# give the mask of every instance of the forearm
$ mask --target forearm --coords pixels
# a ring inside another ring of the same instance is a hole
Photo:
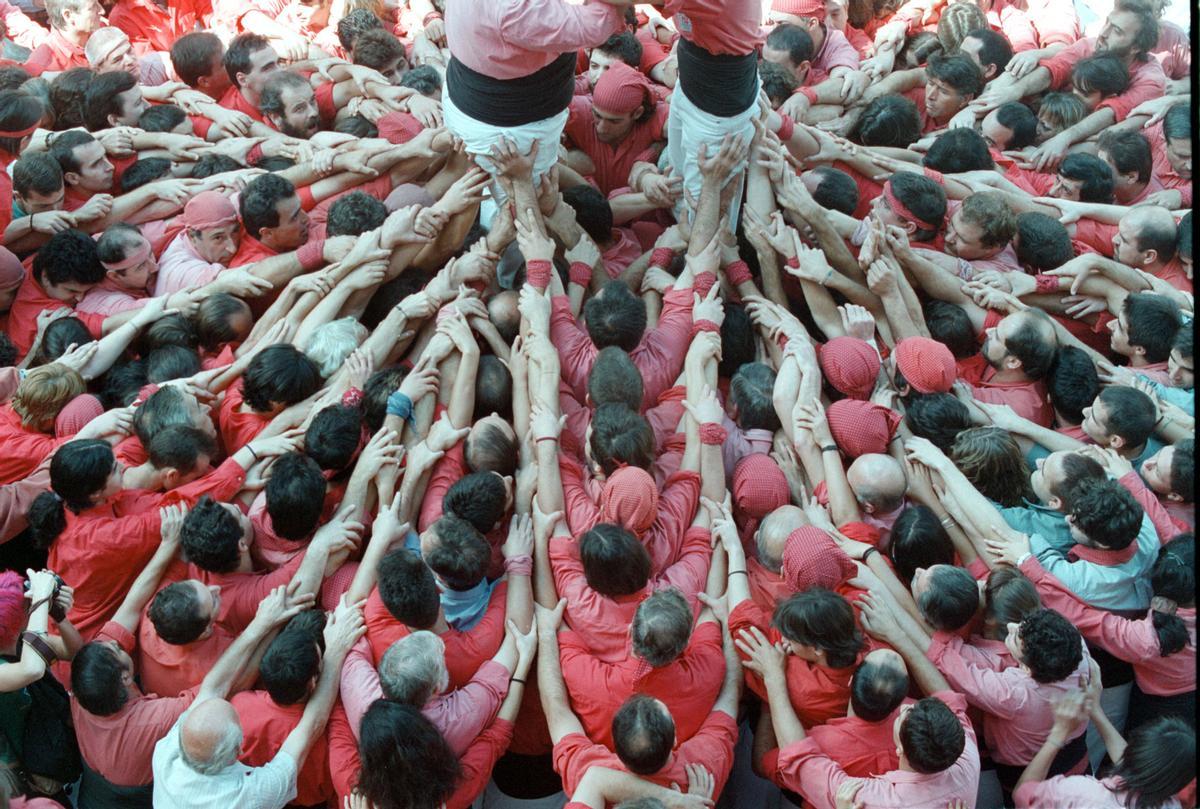
[[[1105,107],[1095,111],[1062,132],[1065,139],[1069,136],[1071,143],[1078,143],[1102,132],[1116,123],[1116,114],[1111,108]]]
[[[763,680],[767,690],[771,721],[780,748],[803,740],[806,736],[804,729],[791,703],[785,673],[778,672]]]
[[[1014,790],[1027,783],[1038,783],[1046,780],[1051,766],[1064,744],[1066,739],[1061,738],[1061,733],[1056,726],[1051,732],[1035,756],[1025,768],[1016,785]]]
[[[239,679],[247,664],[254,655],[255,649],[270,630],[256,620],[252,620],[249,625],[225,651],[208,672],[201,683],[193,704],[197,704],[208,698],[227,698],[235,682]]]

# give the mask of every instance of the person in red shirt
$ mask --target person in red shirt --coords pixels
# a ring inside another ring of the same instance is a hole
[[[691,739],[676,746],[676,722],[664,703],[647,694],[635,694],[620,707],[612,721],[613,751],[591,740],[570,707],[560,667],[557,637],[566,603],[564,598],[553,611],[537,606],[538,662],[538,685],[554,748],[554,768],[562,776],[565,792],[573,794],[586,772],[592,767],[602,766],[635,773],[660,786],[682,785],[688,781],[688,764],[702,764],[711,768],[716,784],[715,795],[723,789],[733,763],[733,748],[737,734],[735,719],[742,681],[728,634],[724,638],[724,668],[721,688],[711,712]]]
[[[255,355],[238,384],[228,390],[218,413],[218,425],[223,444],[227,452],[235,451],[246,444],[266,428],[274,417],[285,409],[306,399],[318,390],[322,384],[320,373],[315,363],[292,345],[282,343],[270,346]]]
[[[43,43],[33,50],[23,67],[32,75],[39,76],[44,72],[61,72],[77,67],[90,67],[84,52],[84,46],[91,34],[106,23],[103,8],[98,0],[52,0],[45,6],[51,29],[50,34]]]

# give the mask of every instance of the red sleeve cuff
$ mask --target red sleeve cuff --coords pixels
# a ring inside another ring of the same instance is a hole
[[[693,337],[702,332],[711,332],[720,334],[720,327],[712,321],[705,319],[694,321],[692,328],[692,335]]]
[[[776,134],[777,134],[781,141],[786,142],[790,140],[794,132],[795,126],[795,121],[789,116],[785,114],[781,114],[781,124]]]
[[[319,268],[325,264],[323,254],[324,240],[311,240],[296,251],[297,256],[302,268],[306,272],[310,272]]]
[[[526,262],[526,281],[539,290],[545,290],[548,286],[550,282],[551,262],[544,260],[532,260]]]
[[[942,173],[927,167],[923,169],[923,171],[925,176],[934,181],[940,185],[944,185],[944,176]]]
[[[710,445],[722,445],[725,441],[727,437],[727,431],[721,424],[711,423],[705,423],[699,425],[701,444]]]
[[[589,285],[592,275],[592,267],[582,262],[575,261],[571,263],[569,267],[569,279],[571,283],[584,287]]]
[[[707,296],[713,285],[717,282],[717,278],[715,274],[710,272],[702,272],[694,277],[693,282],[693,290],[703,297]]]
[[[1055,293],[1059,291],[1059,277],[1043,274],[1035,274],[1036,288],[1036,293],[1043,294]]]
[[[261,143],[257,143],[247,152],[246,159],[247,165],[252,166],[256,165],[264,156],[264,155]]]
[[[751,274],[746,262],[742,260],[737,260],[730,263],[725,269],[726,275],[730,282],[735,287],[752,280]]]
[[[805,97],[812,104],[818,104],[818,97],[815,91],[809,87],[802,87],[796,91]],[[791,120],[786,116],[782,116],[787,120]],[[781,139],[784,139],[781,131],[780,134]]]
[[[655,248],[652,253],[650,262],[651,266],[655,266],[661,269],[665,269],[670,266],[675,256],[675,252],[668,248]]]

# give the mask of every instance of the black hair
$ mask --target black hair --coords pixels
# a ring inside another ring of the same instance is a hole
[[[1144,516],[1144,509],[1118,481],[1106,479],[1100,480],[1086,479],[1069,488],[1065,512],[1076,529],[1083,533],[1091,542],[1110,550],[1118,551],[1127,548],[1137,539]]]
[[[327,236],[349,235],[357,236],[380,227],[388,216],[387,208],[380,200],[362,191],[353,191],[337,199],[329,208],[326,229]]]
[[[208,495],[204,495],[192,508],[185,517],[181,530],[181,546],[186,559],[198,567],[212,573],[228,573],[237,569],[241,556],[239,544],[243,539],[243,530],[241,524],[222,504],[215,501]]]
[[[322,513],[326,488],[326,481],[317,462],[303,452],[289,452],[277,458],[272,468],[272,473],[265,488],[265,495],[267,512],[270,517],[272,530],[282,538],[298,541],[310,536],[317,528]]]
[[[1107,53],[1100,53],[1076,62],[1072,69],[1071,76],[1072,83],[1079,92],[1087,94],[1098,92],[1103,100],[1124,93],[1130,84],[1130,72],[1122,60],[1114,55]]]
[[[458,758],[440,731],[417,707],[380,698],[372,703],[362,718],[358,746],[361,763],[355,791],[366,797],[370,804],[378,809],[404,809],[410,807],[440,807],[455,790],[460,778],[461,768]]]
[[[214,438],[200,429],[187,425],[170,425],[157,433],[146,448],[150,463],[157,469],[173,468],[185,475],[194,471],[200,457],[205,456],[211,459],[217,456],[217,446]]]
[[[1078,629],[1063,615],[1051,609],[1042,607],[1028,614],[1020,624],[1018,631],[1022,647],[1022,663],[1030,669],[1030,674],[1036,682],[1046,684],[1058,682],[1069,676],[1079,665],[1083,658],[1083,641]]]
[[[587,390],[593,406],[611,403],[622,403],[632,411],[636,412],[640,410],[643,397],[643,384],[641,374],[630,358],[627,352],[616,346],[607,346],[598,352],[588,375]]]
[[[1191,103],[1173,105],[1163,117],[1162,132],[1166,140],[1190,140],[1192,128],[1191,123]]]
[[[1169,478],[1171,491],[1181,496],[1184,502],[1194,502],[1194,438],[1186,438],[1174,444],[1173,460]]]
[[[479,359],[475,383],[475,401],[472,419],[477,420],[494,412],[507,421],[511,421],[512,411],[512,390],[513,382],[510,370],[499,358],[492,354],[483,354]]]
[[[776,375],[773,369],[764,363],[754,362],[743,364],[732,377],[729,392],[729,401],[738,407],[738,423],[743,430],[758,429],[773,431],[780,429],[780,420],[773,403],[773,393]]]
[[[95,74],[84,95],[84,121],[89,131],[95,132],[112,126],[108,119],[110,115],[120,116],[122,104],[119,95],[136,87],[138,83],[136,78],[127,72],[121,70]]]
[[[1074,257],[1074,249],[1069,232],[1064,225],[1052,216],[1038,212],[1024,212],[1017,215],[1017,234],[1014,240],[1014,245],[1018,261],[1036,274],[1060,267]]]
[[[84,98],[87,88],[96,74],[91,68],[79,67],[67,70],[57,76],[50,82],[49,91],[50,105],[54,114],[56,131],[64,132],[56,141],[73,129],[84,125]],[[1,148],[4,141],[0,141]]]
[[[928,571],[928,586],[917,601],[921,613],[935,629],[953,632],[967,625],[977,613],[979,602],[979,593],[975,579],[963,568],[950,565],[945,565]]]
[[[408,372],[403,366],[394,365],[377,370],[368,378],[364,387],[364,398],[362,403],[364,423],[369,434],[373,434],[382,428],[386,415],[386,405],[388,397],[397,390]]]
[[[280,202],[296,194],[295,186],[285,178],[272,173],[256,176],[247,185],[240,196],[239,205],[240,217],[247,233],[254,238],[260,238],[262,228],[274,228],[280,225],[279,213],[277,207]]]
[[[978,66],[968,57],[962,54],[956,53],[949,55],[935,54],[930,56],[925,68],[927,79],[935,79],[945,83],[961,96],[975,97],[982,91],[984,83],[983,76]]]
[[[184,407],[186,393],[173,386],[163,386],[153,393],[134,411],[133,432],[144,446],[148,446],[156,434],[167,426],[176,424],[191,425],[192,423]]]
[[[102,642],[92,641],[85,644],[74,656],[71,667],[71,691],[75,699],[84,710],[96,716],[112,716],[121,710],[128,701],[129,692],[122,680],[124,670],[115,652]]]
[[[80,439],[65,443],[54,453],[50,463],[50,491],[43,492],[37,496],[29,507],[27,517],[34,548],[47,549],[66,527],[65,508],[77,514],[91,507],[93,497],[104,489],[115,464],[115,455],[106,440]]]
[[[850,682],[850,704],[856,716],[867,722],[879,722],[887,718],[905,699],[909,686],[909,677],[904,669],[893,666],[884,666],[874,662],[864,660],[857,668]]]
[[[156,634],[165,642],[172,645],[182,646],[200,639],[216,616],[207,616],[199,611],[199,602],[193,580],[173,582],[156,593],[149,607],[147,614],[155,629]]]
[[[405,47],[394,34],[382,28],[371,28],[361,32],[354,42],[354,47],[351,55],[354,63],[366,66],[376,70],[382,70],[390,63],[400,59],[407,61]]]
[[[507,431],[494,423],[488,423],[469,433],[464,441],[463,447],[468,466],[472,471],[492,471],[504,476],[515,476],[518,449],[515,434]]]
[[[1039,380],[1045,378],[1053,365],[1058,349],[1056,336],[1050,328],[1043,329],[1038,326],[1048,324],[1048,316],[1039,310],[1030,310],[1031,318],[1026,320],[1022,325],[1012,332],[1005,342],[1005,348],[1007,352],[1017,357],[1022,363],[1024,374],[1031,380]]]
[[[675,739],[675,724],[669,712],[662,711],[662,703],[650,696],[643,694],[634,694],[616,712],[612,721],[612,733],[615,753],[630,772],[639,775],[652,775],[664,767],[670,755]]]
[[[612,239],[613,218],[611,205],[606,197],[597,189],[589,185],[585,184],[565,189],[562,193],[563,201],[574,210],[578,224],[592,240],[599,244],[605,244]]]
[[[642,543],[629,531],[618,525],[610,523],[599,523],[579,537],[579,555],[588,586],[602,595],[610,597],[630,595],[641,590],[649,580],[651,569],[650,557]]]
[[[170,58],[175,71],[182,81],[190,87],[195,88],[200,78],[209,75],[213,66],[213,59],[224,49],[221,40],[213,33],[206,31],[198,31],[183,35],[174,41],[170,50]]]
[[[1097,370],[1089,355],[1083,349],[1068,345],[1060,348],[1053,366],[1047,378],[1047,389],[1051,403],[1057,411],[1073,425],[1081,424],[1084,419],[1083,409],[1090,406],[1100,392],[1101,386]]]
[[[45,328],[41,345],[36,355],[35,363],[39,365],[48,364],[61,357],[72,344],[79,345],[84,345],[92,341],[91,334],[84,323],[77,316],[67,316],[56,319]]]
[[[889,180],[891,189],[899,201],[921,220],[928,223],[940,223],[944,220],[947,208],[946,197],[943,187],[928,177],[912,172],[902,171],[892,174]],[[918,225],[912,237],[916,241],[928,241],[934,238],[940,229],[930,230]]]
[[[1189,607],[1195,605],[1195,559],[1194,534],[1189,532],[1175,537],[1159,549],[1156,560],[1150,571],[1150,579],[1154,595],[1169,599],[1180,606]],[[1178,615],[1155,611],[1151,616],[1159,642],[1160,656],[1167,657],[1184,649],[1189,644],[1189,633],[1182,619]]]
[[[921,120],[915,103],[903,95],[885,95],[874,99],[867,104],[848,134],[850,140],[863,146],[884,146],[907,148],[921,136]]]
[[[987,28],[980,28],[969,31],[966,36],[980,41],[981,45],[978,56],[982,66],[995,65],[997,77],[1004,72],[1014,53],[1011,43],[1005,35]]]
[[[13,165],[12,180],[14,191],[27,198],[32,191],[42,196],[48,196],[64,189],[64,183],[62,169],[56,160],[46,152],[30,152],[22,155]]]
[[[156,132],[169,133],[182,124],[188,118],[186,112],[176,104],[166,103],[151,106],[143,112],[139,119],[139,127],[148,132]]]
[[[841,212],[851,216],[859,204],[859,193],[857,185],[854,180],[847,172],[829,166],[819,166],[812,169],[813,173],[821,179],[812,194],[813,199],[824,208]]]
[[[1195,779],[1196,729],[1183,718],[1172,716],[1160,716],[1142,723],[1130,732],[1124,753],[1110,774],[1119,780],[1110,790],[1125,793],[1118,799],[1137,809],[1158,809],[1175,804],[1174,797]]]
[[[450,486],[443,498],[442,502],[444,513],[453,515],[467,521],[483,535],[489,532],[504,518],[507,498],[507,492],[503,479],[492,472],[475,472],[464,476]]]
[[[351,53],[356,39],[363,32],[374,29],[383,29],[383,22],[370,9],[360,8],[347,13],[337,24],[336,31],[339,42],[346,53]]]
[[[449,589],[457,591],[469,590],[477,585],[485,576],[491,557],[491,549],[481,532],[468,521],[450,513],[445,513],[427,529],[437,536],[436,545],[425,554],[425,560],[431,569]]]
[[[408,69],[400,79],[399,85],[413,89],[424,96],[435,97],[441,92],[443,82],[441,76],[432,65],[418,65]]]
[[[1134,388],[1120,385],[1103,387],[1098,396],[1098,401],[1103,402],[1108,412],[1105,425],[1106,431],[1111,435],[1119,436],[1124,439],[1128,447],[1138,447],[1144,445],[1153,434],[1156,423],[1156,409],[1152,399],[1143,392]]]
[[[1105,161],[1092,154],[1073,152],[1065,156],[1059,166],[1058,173],[1063,178],[1080,182],[1080,201],[1107,204],[1112,202],[1115,184],[1115,180],[1112,169]]]
[[[973,426],[967,406],[952,394],[942,392],[912,397],[905,403],[905,421],[913,435],[928,439],[945,453],[949,453],[955,439],[959,433]]]
[[[945,344],[956,359],[964,359],[978,353],[978,344],[975,331],[969,317],[961,307],[939,300],[931,299],[924,302],[923,307],[924,318],[929,329],[931,338]]]
[[[615,56],[627,65],[636,70],[639,69],[643,53],[643,46],[634,34],[628,31],[621,31],[610,36],[602,43],[595,46],[595,50]]]
[[[308,697],[310,686],[320,673],[324,646],[323,630],[325,623],[325,613],[317,609],[309,609],[293,617],[283,629],[269,644],[261,660],[259,676],[270,697],[276,704],[284,706],[300,704]]]
[[[755,342],[756,336],[755,329],[744,306],[737,304],[726,304],[725,317],[720,329],[722,350],[718,366],[719,377],[730,379],[743,364],[754,361],[756,356]]]
[[[891,531],[888,552],[895,567],[897,576],[908,585],[914,573],[918,568],[928,569],[936,565],[955,565],[955,552],[953,544],[936,514],[927,506],[916,504],[905,509],[896,520]]]
[[[101,401],[106,409],[129,406],[138,398],[140,390],[147,382],[144,361],[139,359],[120,362],[115,365],[104,375],[103,390],[100,395]]]
[[[436,623],[440,609],[440,598],[436,580],[432,572],[417,552],[404,548],[390,551],[379,563],[378,578],[378,589],[381,600],[388,611],[395,619],[412,630],[430,629]]]
[[[36,124],[43,117],[43,104],[35,97],[19,90],[0,90],[0,131],[22,131]],[[24,137],[0,137],[0,150],[14,157],[19,155]]]
[[[322,381],[319,370],[314,362],[291,344],[277,344],[268,347],[255,355],[243,376],[243,395],[245,403],[258,412],[269,412],[275,403],[291,405],[306,399],[321,387]]]
[[[1022,149],[1033,144],[1036,138],[1037,122],[1037,117],[1028,106],[1017,101],[1003,104],[997,108],[997,122],[1012,132],[1009,142],[1002,148],[1012,150]]]
[[[648,422],[644,417],[621,404],[610,403],[598,406],[593,413],[589,444],[592,458],[600,467],[606,475],[611,475],[621,463],[647,470],[655,460],[656,450],[653,432]]]
[[[357,138],[374,138],[379,136],[378,127],[360,114],[355,114],[341,119],[335,122],[333,131],[351,135]]]
[[[0,90],[18,89],[26,82],[32,78],[29,72],[18,65],[12,65],[0,68]]]
[[[1179,306],[1175,301],[1164,295],[1146,292],[1138,292],[1128,295],[1125,299],[1122,308],[1126,318],[1129,344],[1145,348],[1145,359],[1151,363],[1159,363],[1168,360],[1176,335],[1183,325]]]
[[[228,293],[217,293],[210,295],[206,295],[200,303],[191,323],[194,327],[197,345],[210,352],[216,352],[225,344],[239,340],[242,336],[233,326],[231,320],[235,315],[248,313],[246,302]]]
[[[271,47],[269,40],[262,36],[252,33],[242,33],[232,39],[229,43],[223,58],[223,64],[231,84],[235,87],[239,87],[237,76],[238,72],[248,72],[251,68],[251,55],[265,48]]]
[[[995,167],[988,145],[981,134],[973,129],[965,127],[951,128],[935,138],[922,161],[925,167],[944,173],[957,173],[975,170],[987,170]]]
[[[201,179],[224,173],[241,169],[243,167],[237,161],[227,155],[214,153],[208,153],[200,156],[194,164],[191,175],[192,179]]]
[[[790,70],[782,65],[760,59],[758,70],[763,89],[773,107],[777,108],[785,102],[795,91],[799,85],[795,74]]]
[[[849,602],[838,593],[819,587],[812,587],[807,590],[795,593],[776,605],[771,624],[789,641],[811,646],[826,652],[828,666],[835,669],[846,668],[855,664],[858,654],[865,648],[865,641],[855,622],[854,612]]]
[[[900,730],[900,741],[905,758],[914,771],[926,774],[940,773],[953,765],[962,754],[966,744],[965,732],[957,716],[946,704],[936,697],[927,697],[916,702],[905,717]]]
[[[151,182],[167,177],[170,173],[172,165],[170,159],[159,157],[139,158],[123,172],[118,183],[122,193],[127,193]]]
[[[147,381],[151,383],[157,383],[191,376],[201,371],[201,360],[195,349],[177,345],[167,345],[155,349],[146,356]]]
[[[37,252],[32,263],[33,276],[44,286],[48,284],[55,285],[71,282],[82,284],[96,284],[104,279],[106,272],[99,260],[96,241],[87,234],[72,227],[55,233]]]
[[[1100,134],[1097,144],[1098,150],[1106,153],[1114,166],[1117,174],[1122,175],[1135,172],[1139,183],[1149,182],[1153,173],[1153,156],[1149,140],[1138,131],[1109,129]]]
[[[777,26],[766,36],[765,45],[775,50],[786,51],[791,62],[796,66],[812,60],[815,52],[813,40],[807,31],[799,25],[784,23]]]
[[[316,413],[305,432],[303,451],[324,470],[340,471],[349,466],[359,449],[362,430],[362,414],[359,408],[341,404],[335,404],[326,407]]]

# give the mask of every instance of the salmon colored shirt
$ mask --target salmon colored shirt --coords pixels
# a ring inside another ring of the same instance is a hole
[[[37,317],[42,311],[70,308],[69,304],[48,295],[31,273],[32,256],[24,260],[26,274],[8,314],[7,332],[18,351],[18,358],[23,358],[32,346],[37,333]],[[95,339],[101,338],[105,315],[91,314],[72,310],[72,315],[80,320]]]
[[[244,764],[255,767],[264,765],[273,759],[290,733],[298,724],[306,706],[304,702],[292,705],[281,705],[275,702],[265,689],[238,692],[229,699],[237,714],[243,731],[243,742],[239,759]],[[336,798],[329,771],[328,734],[322,733],[317,735],[298,771],[296,796],[293,802],[299,805],[323,805]]]
[[[1108,108],[1113,110],[1116,122],[1123,121],[1132,109],[1144,102],[1162,96],[1165,86],[1165,76],[1161,65],[1158,60],[1151,58],[1144,62],[1134,61],[1129,65],[1130,83],[1124,92],[1099,104],[1096,110]],[[1069,86],[1071,70],[1079,60],[1092,56],[1096,49],[1096,38],[1086,37],[1075,42],[1052,56],[1039,61],[1039,67],[1045,67],[1051,72],[1051,89],[1062,89]]]
[[[267,427],[272,419],[272,415],[253,412],[242,412],[241,407],[244,402],[242,390],[242,383],[240,380],[227,391],[218,413],[219,434],[226,452],[232,454],[250,442]]]
[[[57,438],[53,435],[23,427],[20,417],[10,403],[0,406],[0,484],[15,484],[32,474],[56,448],[71,438]]]
[[[52,27],[44,42],[33,50],[23,66],[32,76],[39,76],[44,72],[60,72],[79,67],[89,67],[83,48],[65,39],[59,31]]]

